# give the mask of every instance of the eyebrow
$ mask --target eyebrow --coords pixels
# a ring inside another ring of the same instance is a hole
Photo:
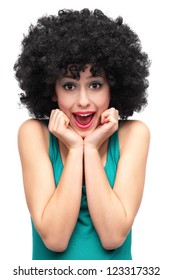
[[[100,78],[98,77],[105,79],[105,77],[101,75],[94,76],[90,75],[91,76],[86,77],[86,79],[89,79],[94,78],[92,79],[96,78]],[[66,78],[73,79],[74,80],[78,80],[69,75],[65,75],[67,76],[62,76],[61,79]]]

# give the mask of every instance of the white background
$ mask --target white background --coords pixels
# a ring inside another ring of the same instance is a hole
[[[30,218],[26,204],[24,195],[20,162],[17,147],[17,132],[20,124],[29,117],[26,110],[18,108],[18,94],[20,90],[14,77],[13,66],[20,51],[20,43],[30,24],[35,24],[38,17],[47,14],[56,14],[59,9],[66,8],[81,9],[87,7],[91,9],[99,8],[109,16],[115,18],[120,15],[124,18],[124,22],[128,23],[138,34],[142,42],[143,50],[148,53],[152,62],[150,70],[149,105],[142,113],[132,116],[144,121],[149,126],[151,133],[151,142],[147,168],[145,189],[142,203],[133,227],[133,244],[132,248],[134,261],[139,265],[162,266],[166,264],[168,270],[173,247],[172,215],[173,211],[172,202],[172,182],[173,166],[172,162],[173,152],[172,146],[173,140],[172,131],[172,99],[173,89],[172,85],[173,77],[173,43],[172,38],[173,30],[171,1],[133,0],[103,1],[99,0],[75,1],[51,1],[37,0],[24,1],[20,0],[10,1],[1,1],[0,8],[1,12],[0,19],[0,110],[1,117],[0,136],[1,185],[0,192],[0,235],[1,244],[0,252],[7,268],[14,263],[18,265],[31,262],[31,231]],[[161,279],[166,278],[163,274]]]

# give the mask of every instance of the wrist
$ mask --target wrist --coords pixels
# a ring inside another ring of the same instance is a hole
[[[98,157],[100,160],[100,155],[98,149],[92,146],[85,146],[84,149],[84,158],[85,168],[86,166],[90,166],[94,163],[93,162],[97,161]]]
[[[74,164],[75,161],[75,165],[77,163],[78,165],[81,161],[82,164],[83,160],[83,154],[84,156],[83,148],[79,147],[81,148],[72,148],[68,150],[67,158],[71,160]]]
[[[90,145],[85,145],[84,148],[84,154],[87,153],[98,153],[98,149],[99,150],[96,146]]]
[[[71,147],[68,148],[68,153],[71,154],[79,154],[79,155],[83,154],[84,150],[84,148],[82,144],[81,146]]]

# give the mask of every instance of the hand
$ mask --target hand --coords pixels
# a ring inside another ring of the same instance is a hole
[[[102,113],[101,118],[101,124],[90,134],[84,139],[84,147],[96,148],[98,150],[100,147],[105,141],[107,139],[118,129],[118,111],[114,108],[110,108],[108,109]]]
[[[68,150],[75,148],[83,147],[83,140],[81,136],[70,126],[68,117],[60,110],[58,109],[54,109],[56,110],[52,110],[51,113],[48,127],[50,132],[55,135],[58,139],[64,143]]]

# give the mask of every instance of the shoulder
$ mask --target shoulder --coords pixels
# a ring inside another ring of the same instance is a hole
[[[29,134],[34,132],[35,133],[40,133],[38,132],[47,133],[45,132],[49,130],[48,129],[45,123],[43,122],[45,121],[34,119],[29,119],[25,121],[24,121],[19,128],[18,134],[20,135],[21,134],[26,134],[30,133]]]
[[[139,120],[125,120],[127,121],[122,121],[120,122],[119,133],[120,148],[122,149],[127,147],[130,145],[144,145],[148,146],[149,145],[150,137],[150,131],[147,125],[143,122]]]
[[[48,145],[48,138],[49,136],[48,129],[44,121],[40,120],[33,119],[29,119],[20,125],[18,132],[18,142],[20,147],[20,144],[24,143],[25,145],[39,142],[40,143],[42,142],[46,144],[47,143]]]
[[[120,133],[140,133],[145,134],[149,136],[150,134],[148,126],[143,122],[139,120],[127,120],[125,121],[121,121],[120,123],[120,127],[119,129]]]

